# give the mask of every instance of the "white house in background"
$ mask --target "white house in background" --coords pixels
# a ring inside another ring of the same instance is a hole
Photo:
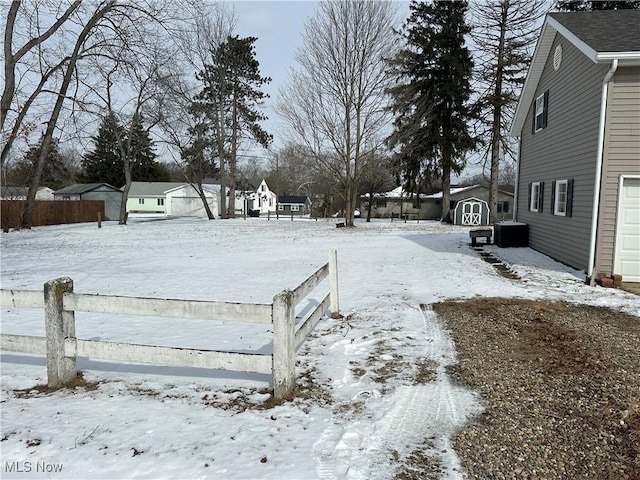
[[[165,192],[187,184],[184,182],[137,182],[133,181],[127,199],[127,212],[132,213],[155,213],[166,214],[165,204],[166,200],[165,196]]]
[[[27,193],[28,191],[28,187],[21,187],[3,186],[0,190],[0,195],[3,200],[26,200]],[[36,193],[35,200],[54,200],[54,190],[50,188],[45,186],[46,187],[38,187]]]
[[[184,216],[208,218],[202,201],[198,193],[194,187],[189,184],[185,184],[171,189],[165,192],[165,212],[167,216]],[[220,193],[220,185],[208,184],[203,184],[202,186],[209,206],[215,218],[218,218],[219,214],[218,209]]]
[[[275,213],[277,206],[277,195],[270,190],[265,180],[263,179],[255,193],[252,194],[248,203],[250,209],[257,211],[261,214]]]

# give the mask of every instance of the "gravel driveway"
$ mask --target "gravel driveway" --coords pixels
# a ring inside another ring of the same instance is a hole
[[[451,377],[481,394],[485,411],[458,433],[454,446],[469,477],[476,479],[640,479],[640,318],[604,308],[540,301],[484,298],[460,302],[445,302],[434,305],[434,310],[445,319],[455,342],[459,363],[450,369]]]

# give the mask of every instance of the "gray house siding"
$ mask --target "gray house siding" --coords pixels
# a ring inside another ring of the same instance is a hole
[[[517,220],[529,224],[529,243],[532,248],[573,267],[586,270],[588,266],[592,205],[593,197],[602,81],[608,69],[608,65],[596,65],[563,37],[556,35],[551,53],[560,42],[563,50],[561,67],[556,71],[553,66],[553,54],[548,57],[521,134],[518,205]],[[558,216],[551,214],[552,181],[574,180],[572,210],[572,216]],[[532,132],[535,98],[549,90],[547,127],[536,133]],[[542,213],[529,211],[528,186],[533,182],[544,182]]]
[[[620,175],[640,175],[640,67],[627,67],[618,69],[609,86],[607,112],[607,127],[605,135],[605,143],[600,214],[598,225],[598,240],[595,266],[598,271],[613,273],[616,227],[618,208],[618,197],[620,186]]]

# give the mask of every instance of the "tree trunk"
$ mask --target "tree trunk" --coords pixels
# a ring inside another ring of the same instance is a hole
[[[203,203],[208,219],[211,220],[215,219],[215,217],[211,210],[210,206],[209,205],[205,194],[201,183],[198,183],[197,186],[196,190],[199,196]]]
[[[502,94],[503,84],[504,65],[508,62],[505,58],[505,41],[507,25],[507,17],[509,5],[503,2],[501,8],[500,37],[498,47],[498,57],[496,73],[496,79],[493,97],[493,111],[491,141],[491,166],[489,196],[489,205],[490,213],[489,222],[493,224],[497,223],[497,203],[498,199],[501,133],[503,92]]]
[[[442,215],[441,222],[450,222],[450,194],[451,174],[451,170],[450,157],[448,153],[443,155],[443,163],[442,186]]]
[[[229,185],[230,189],[229,194],[229,210],[228,217],[235,218],[235,205],[236,183],[237,152],[238,132],[238,117],[237,98],[234,92],[232,112],[232,122],[231,153],[229,169]]]
[[[126,225],[127,221],[127,204],[128,196],[131,186],[132,180],[130,164],[129,160],[126,156],[124,160],[125,166],[124,170],[125,176],[125,185],[123,191],[121,205],[120,209],[119,222],[120,225]]]

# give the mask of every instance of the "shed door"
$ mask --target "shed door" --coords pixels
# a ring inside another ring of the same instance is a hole
[[[618,217],[615,248],[614,272],[623,276],[623,281],[640,282],[640,178],[623,178],[618,209]]]
[[[472,201],[468,202],[464,202],[462,206],[462,225],[468,225],[472,226],[477,225],[481,225],[482,215],[481,216],[482,208],[482,204],[479,202],[475,202]]]

